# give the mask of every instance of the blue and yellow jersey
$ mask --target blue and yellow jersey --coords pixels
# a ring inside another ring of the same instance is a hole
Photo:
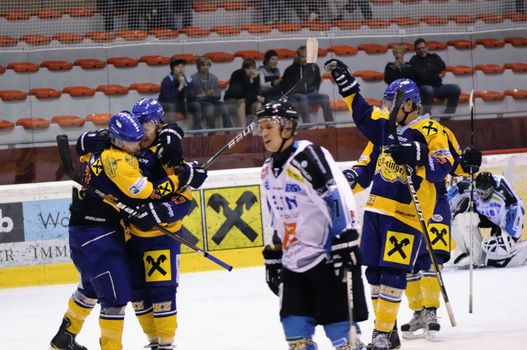
[[[369,198],[366,204],[366,210],[390,216],[420,230],[420,223],[407,186],[407,180],[404,166],[396,164],[390,155],[385,151],[386,147],[394,143],[393,135],[390,135],[389,112],[369,105],[360,94],[354,94],[345,98],[357,127],[368,139],[370,143],[361,157],[363,164],[363,171],[371,173],[374,160],[375,166],[372,179],[373,183]],[[421,208],[426,222],[431,218],[437,198],[440,194],[443,180],[451,170],[454,163],[454,159],[451,153],[447,134],[443,125],[431,119],[420,117],[405,125],[397,127],[397,137],[401,143],[416,141],[427,144],[429,151],[428,162],[424,165],[409,169],[414,186],[421,204]],[[357,166],[361,168],[361,161]]]

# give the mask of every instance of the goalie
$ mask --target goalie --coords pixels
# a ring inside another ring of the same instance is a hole
[[[489,266],[502,267],[514,265],[523,265],[527,255],[527,245],[517,244],[521,237],[525,210],[522,200],[517,196],[510,185],[503,176],[497,175],[485,171],[479,173],[475,179],[474,204],[474,213],[470,213],[470,180],[464,180],[450,187],[448,191],[448,198],[451,210],[453,213],[452,234],[456,242],[456,247],[452,254],[452,261],[455,266],[465,266],[469,264],[470,244],[470,235],[473,235],[473,264],[477,266],[485,265]],[[490,236],[486,238],[482,237],[479,228],[491,228]]]

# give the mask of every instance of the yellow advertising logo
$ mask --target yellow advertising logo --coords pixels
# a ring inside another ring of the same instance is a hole
[[[414,239],[414,235],[400,232],[388,231],[387,234],[385,243],[383,260],[389,262],[406,265],[410,265],[413,247]]]
[[[173,192],[173,188],[171,182],[167,180],[167,181],[164,182],[158,185],[158,189],[161,196],[165,196]]]
[[[253,247],[263,245],[263,233],[260,200],[260,192],[258,184],[251,186],[233,187],[204,190],[204,199],[207,204],[205,211],[207,227],[207,241],[209,250],[231,249],[236,248]]]
[[[376,173],[380,173],[383,179],[389,182],[394,182],[398,180],[403,183],[407,182],[406,181],[406,175],[404,170],[404,166],[396,164],[392,157],[383,151],[379,156],[376,165]]]
[[[450,231],[448,226],[444,224],[440,223],[430,223],[428,226],[428,233],[433,250],[439,250],[443,251],[450,252]]]
[[[179,232],[180,236],[184,238],[188,242],[199,247],[200,249],[204,249],[203,242],[203,234],[202,217],[201,213],[202,203],[200,194],[198,190],[194,190],[196,191],[192,191],[192,203],[190,213],[184,218],[182,222],[183,226]],[[189,248],[184,245],[181,245],[181,252],[184,253],[193,252],[195,251]]]
[[[145,269],[145,282],[169,281],[172,279],[171,270],[171,263],[170,250],[166,249],[167,250],[162,250],[148,251],[144,253],[143,258],[144,265]]]
[[[99,176],[103,169],[102,163],[100,158],[97,158],[91,165],[91,170],[95,176]]]

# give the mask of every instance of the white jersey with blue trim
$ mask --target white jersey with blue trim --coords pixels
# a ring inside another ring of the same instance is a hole
[[[283,252],[282,263],[285,268],[295,272],[304,272],[315,266],[328,256],[331,241],[331,237],[349,229],[356,229],[356,206],[351,190],[345,178],[335,162],[329,151],[308,141],[294,141],[293,150],[283,165],[277,168],[273,163],[273,158],[268,158],[263,165],[261,173],[265,195],[272,219],[272,225],[281,241]]]

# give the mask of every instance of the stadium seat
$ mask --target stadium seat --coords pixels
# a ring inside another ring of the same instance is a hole
[[[519,100],[523,100],[527,99],[527,90],[521,89],[508,89],[504,91],[504,93],[506,96],[510,96],[514,99]]]
[[[51,71],[60,71],[71,70],[73,66],[73,64],[69,62],[61,60],[47,60],[42,62],[41,61],[40,67],[44,67]]]
[[[416,4],[422,1],[420,0],[401,0],[399,1],[403,4],[410,4],[408,5]]]
[[[168,57],[159,55],[146,55],[148,56],[143,56],[139,58],[138,62],[143,62],[150,66],[168,65],[170,63],[170,59]]]
[[[106,43],[111,42],[115,40],[116,36],[115,34],[106,32],[95,31],[93,32],[88,32],[86,33],[86,37],[94,42],[99,43]]]
[[[434,41],[427,41],[427,45],[430,50],[433,51],[438,51],[447,49],[447,45],[448,46],[446,42]]]
[[[44,45],[48,45],[51,41],[51,37],[45,35],[39,34],[27,34],[20,36],[19,40],[25,42],[29,45],[36,46]]]
[[[469,40],[460,39],[456,39],[454,40],[448,40],[447,43],[448,46],[451,46],[459,50],[467,49],[471,49],[475,47],[476,44],[473,42]]]
[[[271,26],[281,32],[287,33],[300,32],[303,28],[301,24],[293,23],[276,23]]]
[[[244,30],[250,33],[251,34],[266,34],[271,32],[272,31],[272,27],[263,24],[253,23],[248,23],[250,24],[245,24],[240,26],[240,29]]]
[[[340,99],[334,99],[336,100],[331,100],[330,103],[331,109],[336,112],[341,111],[347,111],[348,109],[347,103],[344,101]]]
[[[12,47],[17,45],[18,41],[18,39],[11,37],[2,35],[1,37],[0,35],[0,47]]]
[[[79,60],[75,60],[73,64],[76,66],[79,66],[83,69],[101,69],[105,67],[106,66],[106,62],[96,59],[77,59]]]
[[[456,65],[452,66],[447,66],[446,69],[447,72],[450,72],[456,75],[472,75],[474,72],[474,68],[462,65]]]
[[[150,83],[134,83],[130,85],[129,89],[131,90],[135,90],[141,94],[150,94],[159,93],[160,91],[160,84]]]
[[[504,17],[500,15],[494,14],[480,14],[476,16],[477,18],[485,23],[490,24],[496,24],[501,23],[504,21]]]
[[[382,100],[371,98],[366,98],[366,101],[371,105],[381,108],[382,106]]]
[[[511,12],[513,13],[506,13],[502,16],[506,19],[508,19],[512,21],[513,22],[527,22],[527,14],[520,13],[516,12]]]
[[[486,74],[496,74],[503,73],[506,69],[502,66],[494,64],[478,64],[474,66],[474,69],[477,70],[481,71]]]
[[[334,82],[334,80],[330,72],[324,72],[321,77],[321,80],[330,80],[330,81]]]
[[[2,74],[6,71],[6,67],[5,67],[1,65],[0,66],[0,74]]]
[[[159,40],[174,39],[179,35],[179,32],[175,30],[172,29],[168,29],[160,28],[158,29],[151,29],[149,33],[154,36]]]
[[[33,11],[32,15],[36,16],[41,19],[57,19],[62,17],[63,13],[60,11],[52,9],[42,9],[34,11]]]
[[[85,86],[69,86],[63,88],[62,92],[68,94],[73,97],[87,97],[92,96],[96,93],[95,89],[90,88]]]
[[[330,23],[315,21],[311,21],[304,23],[304,27],[305,27],[311,31],[316,32],[324,31],[328,31],[330,30],[332,26]]]
[[[27,93],[17,90],[0,90],[0,98],[4,101],[21,101],[26,99],[27,97]]]
[[[425,23],[429,26],[440,26],[447,25],[448,23],[448,19],[444,17],[438,16],[424,16],[419,19],[420,21]]]
[[[14,62],[8,64],[7,69],[11,69],[18,73],[20,73],[37,72],[38,71],[40,67],[36,64],[31,62]]]
[[[30,89],[28,94],[32,96],[34,96],[38,99],[50,99],[58,98],[61,96],[62,92],[59,90],[54,89],[50,88],[32,88],[34,89]]]
[[[218,87],[223,90],[227,89],[229,85],[229,81],[227,80],[219,80],[218,83]]]
[[[196,62],[198,58],[198,56],[194,54],[188,53],[178,53],[180,54],[176,54],[172,55],[172,58],[176,57],[177,58],[185,59],[187,62],[187,64],[191,64]]]
[[[377,5],[384,5],[391,4],[395,1],[393,0],[370,0],[371,3]]]
[[[102,92],[106,95],[108,96],[117,95],[124,95],[128,93],[129,89],[129,88],[126,87],[118,84],[107,84],[103,85],[99,85],[96,89],[96,91]]]
[[[477,19],[475,17],[467,15],[452,15],[454,16],[449,16],[448,19],[454,22],[459,25],[473,24],[476,23]]]
[[[58,41],[62,44],[75,44],[80,43],[84,40],[84,36],[75,33],[71,33],[66,32],[62,33],[55,33],[52,37],[52,39]]]
[[[88,17],[92,17],[94,14],[94,10],[90,8],[74,7],[76,8],[68,8],[63,11],[65,15],[67,15],[74,18]]]
[[[208,53],[204,53],[204,56],[208,57],[211,61],[216,63],[223,62],[231,62],[235,60],[235,56],[229,53],[223,52],[206,52]]]
[[[14,129],[15,125],[10,121],[2,119],[0,119],[0,130],[4,131],[8,131]]]
[[[527,38],[525,37],[507,37],[503,39],[504,42],[510,44],[515,47],[526,47],[527,45]]]
[[[246,59],[263,60],[264,58],[264,53],[256,50],[239,50],[234,53],[235,58],[236,57],[241,57],[242,59]]]
[[[419,26],[421,22],[417,19],[408,17],[392,17],[390,21],[400,27],[414,27]]]
[[[345,45],[333,45],[328,48],[328,51],[335,53],[335,55],[341,56],[348,55],[353,55],[357,54],[358,50],[357,48],[351,46]]]
[[[91,122],[96,125],[98,126],[107,125],[112,116],[110,113],[90,113],[92,114],[88,114],[85,118],[85,120]]]
[[[505,42],[506,41],[492,38],[482,38],[480,39],[476,39],[475,42],[477,45],[481,45],[485,47],[486,48],[501,48],[505,46]]]
[[[223,1],[217,6],[223,8],[227,11],[245,11],[248,7],[247,3],[244,1]]]
[[[207,28],[190,27],[186,27],[181,29],[180,28],[180,33],[187,35],[189,37],[204,37],[209,35],[211,31]]]
[[[414,51],[414,47],[413,43],[403,42],[392,42],[387,45],[389,49],[393,49],[396,45],[401,45],[406,48],[407,52],[412,52]]]
[[[210,28],[211,32],[214,32],[222,36],[233,36],[238,35],[241,33],[241,29],[238,28],[233,26],[225,25],[219,25],[221,26],[215,26]]]
[[[372,44],[365,43],[358,46],[358,50],[362,50],[368,54],[379,54],[386,53],[388,50],[387,46],[372,43]]]
[[[57,124],[61,127],[81,127],[85,124],[85,120],[77,116],[71,115],[59,115],[51,118],[51,123],[53,123]]]
[[[356,77],[361,78],[365,81],[374,81],[383,80],[384,78],[384,72],[382,72],[371,70],[357,70],[352,74]]]
[[[339,28],[339,29],[344,31],[347,30],[355,30],[360,29],[360,28],[362,25],[362,23],[358,21],[352,20],[338,20],[334,22],[334,25]]]
[[[136,60],[132,58],[128,57],[111,57],[107,59],[107,64],[111,64],[117,68],[126,68],[133,67],[137,66],[139,62]]]
[[[294,50],[282,48],[276,48],[278,49],[274,49],[277,53],[279,58],[281,59],[285,59],[292,58],[296,57],[296,51]]]
[[[28,12],[16,11],[8,11],[3,13],[3,16],[6,20],[11,21],[22,21],[29,20],[31,16],[32,15]]]
[[[122,38],[127,41],[141,41],[145,40],[148,36],[149,35],[145,32],[140,30],[121,30],[116,33],[117,36]]]
[[[516,73],[522,73],[527,72],[527,63],[517,62],[514,62],[510,63],[506,63],[502,66],[506,69],[509,69]]]
[[[470,98],[470,94],[462,92],[461,91],[460,96],[458,102],[459,104],[463,104],[468,103]]]
[[[194,11],[197,12],[212,12],[216,11],[218,7],[218,3],[214,2],[202,1],[193,1],[192,6]]]
[[[482,99],[484,101],[501,101],[505,99],[505,94],[500,92],[494,91],[486,90],[484,91],[477,91],[474,93],[474,97]]]
[[[369,28],[374,29],[380,29],[387,28],[391,25],[391,21],[387,19],[381,19],[371,18],[373,19],[368,19],[364,20],[364,24],[366,24]]]
[[[49,127],[51,122],[41,117],[34,117],[32,118],[21,118],[16,121],[16,126],[21,126],[25,129],[45,129]]]

